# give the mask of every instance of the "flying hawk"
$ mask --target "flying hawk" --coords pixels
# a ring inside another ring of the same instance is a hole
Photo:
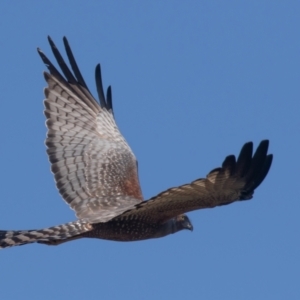
[[[39,48],[38,52],[50,72],[43,73],[48,86],[45,90],[45,113],[48,132],[46,140],[47,151],[59,193],[75,212],[78,219],[74,222],[39,230],[13,231],[0,231],[0,248],[8,247],[36,242],[49,245],[57,245],[72,240],[86,237],[120,241],[134,241],[162,237],[186,229],[192,230],[193,226],[185,213],[194,210],[213,207],[251,199],[255,190],[266,177],[272,162],[272,154],[267,154],[269,141],[263,139],[253,155],[253,142],[248,142],[243,146],[237,159],[232,154],[226,157],[221,167],[212,170],[206,177],[178,187],[171,188],[144,202],[138,178],[137,161],[132,151],[116,125],[113,112],[111,87],[108,87],[105,98],[102,84],[100,64],[96,65],[95,76],[99,102],[91,94],[80,72],[67,39],[62,38],[72,71],[68,67],[51,38],[48,38],[53,53],[61,70],[62,75]]]

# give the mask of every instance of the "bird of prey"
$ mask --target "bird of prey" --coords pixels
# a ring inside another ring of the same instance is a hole
[[[143,198],[138,177],[137,161],[131,149],[117,127],[113,112],[111,87],[108,87],[106,97],[103,90],[100,65],[96,65],[95,76],[99,103],[91,94],[77,65],[67,39],[63,38],[65,48],[71,69],[67,65],[51,38],[48,38],[52,51],[61,70],[61,73],[38,47],[38,53],[50,72],[43,74],[48,85],[44,91],[46,99],[44,101],[47,131],[46,145],[51,167],[59,193],[75,212],[78,219],[73,222],[38,230],[0,231],[0,248],[22,245],[35,242],[50,245],[55,245],[81,238],[95,238],[118,241],[135,241],[161,237],[186,229],[192,230],[193,226],[185,213],[194,210],[214,207],[251,199],[256,188],[262,183],[270,168],[272,161],[272,154],[268,154],[268,140],[262,140],[253,155],[253,142],[248,142],[243,146],[238,157],[231,155],[226,157],[221,167],[213,169],[207,176],[187,184],[169,189],[146,201]]]

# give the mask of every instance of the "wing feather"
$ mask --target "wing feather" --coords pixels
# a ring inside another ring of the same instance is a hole
[[[66,51],[71,67],[71,71],[52,40],[48,38],[53,53],[63,74],[60,73],[39,48],[38,52],[51,73],[44,73],[45,80],[48,84],[45,93],[46,98],[44,102],[45,108],[46,124],[48,131],[46,141],[47,151],[58,190],[64,199],[75,211],[78,217],[91,221],[96,218],[102,222],[107,221],[128,209],[143,200],[138,178],[136,158],[118,128],[113,117],[111,86],[107,91],[107,99],[105,99],[102,83],[100,64],[96,68],[96,83],[100,101],[100,105],[92,96],[82,76],[66,38],[63,39]]]
[[[127,211],[122,215],[133,215],[136,217],[146,216],[156,222],[164,222],[176,216],[190,211],[229,204],[241,200],[248,200],[253,197],[254,189],[258,187],[269,171],[273,158],[272,154],[267,154],[269,142],[265,139],[259,145],[254,155],[252,157],[253,146],[252,142],[246,143],[243,147],[237,160],[237,162],[234,155],[227,156],[224,161],[221,168],[216,168],[209,173],[206,178],[198,179],[189,184],[169,189],[146,201],[136,205],[135,209]]]

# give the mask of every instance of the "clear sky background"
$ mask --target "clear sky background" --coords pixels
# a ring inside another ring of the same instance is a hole
[[[0,277],[1,299],[257,299],[300,299],[300,240],[299,229],[300,198],[299,194],[300,68],[300,1],[51,1],[2,1],[0,8],[0,54],[1,97],[0,101],[1,175],[0,229],[38,229],[74,220],[74,214],[62,200],[55,187],[45,150],[44,141],[46,131],[43,110],[43,89],[46,85],[41,73],[46,69],[35,50],[38,46],[54,61],[46,36],[50,35],[62,51],[62,36],[67,36],[88,85],[95,94],[94,67],[100,61],[105,86],[112,84],[115,115],[119,127],[138,158],[141,185],[146,199],[170,187],[186,183],[206,175],[212,169],[219,166],[227,154],[238,154],[244,142],[253,141],[256,147],[262,139],[270,139],[270,152],[274,154],[274,163],[267,178],[257,190],[253,200],[222,207],[188,213],[194,225],[194,233],[186,231],[161,239],[129,243],[122,243],[97,240],[81,240],[54,247],[35,244],[2,250],[0,254]]]

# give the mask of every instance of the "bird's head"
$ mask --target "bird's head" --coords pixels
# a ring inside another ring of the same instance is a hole
[[[182,214],[173,218],[162,224],[161,225],[153,235],[151,238],[156,238],[163,237],[170,234],[173,234],[184,229],[193,230],[193,227],[191,222],[188,217],[184,214]]]
[[[177,230],[175,231],[184,230],[182,229],[187,229],[191,231],[193,231],[193,226],[190,220],[187,215],[183,214],[176,216],[174,219],[176,226],[175,226]]]

